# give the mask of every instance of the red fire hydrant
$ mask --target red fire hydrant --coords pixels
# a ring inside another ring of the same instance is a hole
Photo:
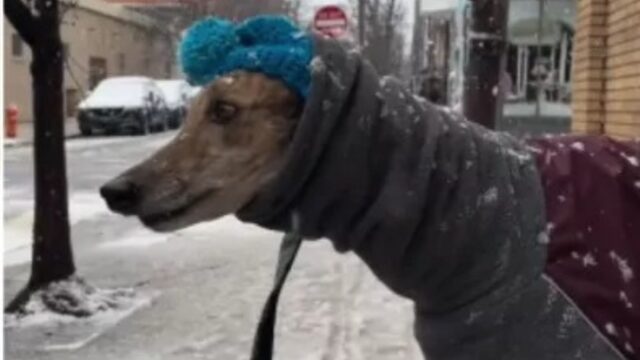
[[[5,133],[7,138],[13,138],[17,137],[18,123],[18,116],[19,112],[18,108],[15,104],[11,104],[6,108],[5,127]]]

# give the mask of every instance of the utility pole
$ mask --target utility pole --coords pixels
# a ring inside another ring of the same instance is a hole
[[[469,32],[469,61],[465,68],[465,80],[464,89],[463,112],[468,119],[493,129],[502,111],[501,102],[502,92],[500,82],[506,63],[508,6],[510,0],[470,0],[471,6],[471,18],[465,20],[470,21]]]
[[[365,11],[365,0],[358,0],[358,35],[360,50],[364,50],[366,38],[365,33],[366,30],[365,25],[366,20]]]

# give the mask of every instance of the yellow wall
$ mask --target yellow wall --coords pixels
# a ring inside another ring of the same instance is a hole
[[[640,0],[579,0],[577,30],[574,49],[573,100],[573,131],[592,134],[606,134],[621,138],[629,138],[640,137]]]

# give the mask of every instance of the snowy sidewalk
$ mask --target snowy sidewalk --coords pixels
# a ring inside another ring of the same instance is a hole
[[[18,126],[18,133],[16,138],[10,138],[4,137],[3,142],[4,146],[7,147],[24,146],[29,145],[33,143],[33,134],[34,126],[33,122],[20,122]],[[65,121],[65,137],[70,138],[79,137],[80,133],[77,122],[74,118],[70,118]]]
[[[154,359],[239,359],[248,357],[252,338],[261,307],[270,288],[280,235],[243,224],[230,217],[211,224],[202,225],[173,235],[155,234],[138,229],[111,242],[105,242],[92,254],[79,258],[79,271],[89,282],[102,288],[132,287],[149,303],[123,318],[120,312],[90,320],[49,322],[46,326],[5,326],[6,358],[35,360],[56,359],[73,360],[110,359],[131,360]],[[277,331],[276,348],[277,358],[319,360],[328,359],[381,360],[421,358],[412,336],[412,304],[392,294],[379,283],[362,263],[352,255],[342,256],[335,253],[328,241],[321,240],[304,244],[283,294]],[[6,293],[8,297],[14,294],[24,275],[15,277],[10,270]]]

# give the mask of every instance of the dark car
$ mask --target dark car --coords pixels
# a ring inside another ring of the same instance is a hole
[[[183,80],[176,79],[174,80],[157,80],[156,83],[164,95],[167,104],[169,116],[169,126],[172,128],[176,128],[181,125],[186,115],[188,98],[190,90],[189,84]]]
[[[167,130],[169,118],[167,105],[163,94],[152,79],[144,77],[115,77],[103,80],[88,97],[79,104],[78,120],[81,133],[88,136],[99,132],[111,134],[119,133],[146,134],[155,130]]]

